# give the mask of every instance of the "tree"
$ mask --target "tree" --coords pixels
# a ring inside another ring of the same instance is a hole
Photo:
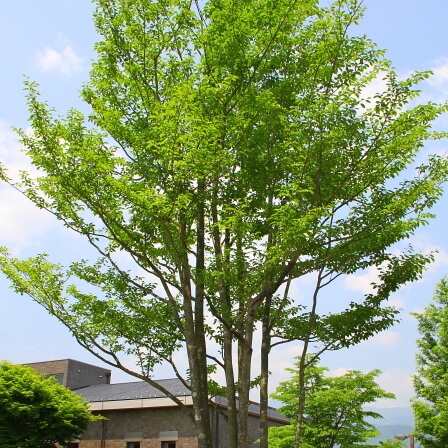
[[[406,443],[400,440],[394,439],[387,439],[387,440],[380,442],[380,447],[383,448],[404,448],[407,446]]]
[[[159,387],[149,376],[156,363],[167,362],[181,379],[185,380],[174,361],[175,352],[186,349],[189,366],[188,383],[193,395],[193,412],[200,448],[212,446],[208,408],[209,396],[219,392],[227,395],[230,448],[248,447],[249,390],[260,383],[261,421],[260,448],[267,446],[267,412],[269,353],[277,343],[304,340],[306,350],[314,341],[331,350],[356,343],[394,324],[396,311],[383,302],[404,283],[419,278],[430,257],[406,249],[398,255],[394,245],[407,238],[431,217],[429,210],[441,193],[441,184],[447,177],[447,160],[433,156],[414,171],[415,177],[404,170],[413,163],[424,141],[445,137],[431,131],[431,122],[446,109],[434,103],[409,107],[417,95],[414,85],[430,75],[418,72],[400,81],[381,51],[368,39],[348,32],[363,16],[358,0],[339,0],[324,9],[314,0],[210,0],[205,2],[186,0],[96,0],[95,24],[102,39],[95,47],[99,55],[81,95],[92,110],[88,119],[73,109],[64,117],[55,117],[52,109],[40,99],[36,83],[26,82],[32,134],[20,130],[21,140],[38,172],[37,177],[22,172],[21,179],[12,179],[3,167],[1,177],[82,236],[100,253],[98,261],[80,260],[64,267],[42,255],[23,261],[3,250],[0,265],[18,293],[28,294],[68,327],[81,345],[104,361]],[[341,313],[319,316],[316,304],[321,291],[341,276],[371,266],[379,266],[380,278],[373,293],[351,303],[341,304]],[[288,292],[293,281],[314,272],[317,279],[309,309],[298,307]],[[385,90],[368,98],[365,90],[380,73],[386,84]],[[261,364],[259,382],[251,376],[253,350],[260,350]],[[140,363],[134,372],[121,363],[121,354],[134,355]],[[219,368],[226,374],[224,388],[209,379],[210,371]],[[262,343],[256,347],[253,334],[261,325]],[[163,389],[187,414],[191,410]]]
[[[443,278],[436,287],[432,303],[426,307],[422,313],[413,313],[417,320],[420,337],[417,341],[416,372],[414,379],[415,398],[412,405],[414,413],[415,429],[415,437],[423,447],[435,448],[448,446],[448,379],[447,375],[448,367],[448,278]]]
[[[366,373],[358,371],[349,371],[344,375],[336,377],[325,376],[328,368],[317,365],[316,357],[308,356],[305,374],[305,394],[306,398],[304,410],[301,447],[310,448],[332,448],[336,446],[343,448],[352,448],[379,434],[373,425],[366,421],[366,418],[382,418],[380,414],[362,409],[367,404],[372,403],[380,398],[395,398],[394,394],[387,392],[379,387],[375,380],[381,371],[376,370]],[[300,384],[299,380],[300,360],[298,359],[294,368],[286,369],[292,374],[290,380],[280,383],[272,397],[285,403],[280,409],[291,421],[290,425],[282,427],[272,427],[269,431],[269,446],[276,448],[290,448],[295,447],[297,418],[299,410]]]
[[[92,414],[89,409],[88,404],[84,402],[80,396],[60,385],[53,379],[40,375],[30,367],[19,365],[13,365],[3,360],[0,365],[0,446],[4,447],[31,448],[47,448],[54,447],[58,444],[65,447],[69,442],[79,437],[87,428],[88,423],[102,418]]]

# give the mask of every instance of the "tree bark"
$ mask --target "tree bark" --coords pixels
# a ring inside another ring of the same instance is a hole
[[[224,352],[224,362],[227,393],[227,424],[229,448],[238,448],[238,428],[236,391],[235,384],[233,360],[232,348],[233,346],[231,333],[228,329],[224,329],[224,344],[223,348]]]
[[[255,305],[252,303],[247,312],[247,319],[245,324],[244,341],[240,341],[239,346],[239,361],[238,394],[239,402],[238,425],[238,448],[249,448],[250,444],[248,429],[248,414],[250,401],[249,398],[251,382],[251,374],[252,356],[253,350],[252,345],[256,311]]]
[[[233,357],[233,334],[229,325],[222,323],[223,341],[222,347],[224,368],[227,394],[227,432],[229,448],[238,448],[238,428],[237,415],[236,392]],[[224,258],[221,240],[221,233],[219,229],[219,217],[216,204],[218,202],[216,194],[217,190],[216,187],[218,182],[215,178],[214,185],[212,208],[211,206],[213,227],[212,233],[215,259],[218,270],[221,274],[219,282],[219,288],[220,304],[222,308],[228,311],[229,316],[231,313],[231,304],[225,278],[226,262],[229,261],[222,258]],[[227,254],[230,244],[230,239],[229,230],[224,230],[224,250]]]
[[[204,264],[204,214],[203,205],[199,205],[197,223],[197,239],[196,282],[196,296],[193,301],[191,290],[191,275],[188,262],[188,256],[185,221],[181,217],[180,236],[181,245],[185,246],[179,271],[182,289],[185,318],[187,322],[185,326],[185,335],[190,371],[192,400],[193,398],[193,411],[198,441],[198,448],[212,448],[212,438],[208,396],[207,354],[204,324],[204,291],[202,279]]]
[[[306,357],[311,336],[315,326],[316,318],[317,301],[318,293],[321,287],[322,275],[323,269],[319,273],[315,289],[313,295],[313,302],[308,323],[308,330],[304,340],[304,345],[299,366],[299,393],[298,404],[297,423],[295,440],[294,444],[294,448],[299,448],[301,441],[304,417],[305,399],[306,401],[305,380]]]
[[[266,300],[264,307],[264,311],[262,323],[262,337],[260,355],[261,359],[260,364],[260,438],[259,448],[268,448],[268,431],[269,427],[268,414],[268,402],[269,394],[268,396],[269,368],[269,356],[271,345],[270,324],[270,311],[272,299],[270,295]]]

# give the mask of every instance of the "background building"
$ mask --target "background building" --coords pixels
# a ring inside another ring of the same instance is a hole
[[[178,378],[155,381],[183,402],[184,407],[180,406],[156,388],[143,381],[110,384],[111,374],[110,370],[69,359],[27,364],[40,373],[54,377],[62,384],[82,396],[90,405],[92,412],[102,414],[107,419],[91,423],[88,429],[77,442],[73,443],[71,448],[197,448],[197,442],[194,424],[187,411],[192,407],[192,399],[190,391]],[[211,399],[210,410],[213,438],[213,448],[227,448],[226,400],[223,396]],[[259,436],[259,404],[251,403],[249,416],[250,434],[254,445]],[[275,426],[287,424],[288,419],[271,407],[269,413],[270,424]]]

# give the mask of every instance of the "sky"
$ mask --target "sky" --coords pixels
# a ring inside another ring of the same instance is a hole
[[[14,171],[27,167],[27,160],[21,151],[13,127],[27,128],[27,110],[23,88],[24,75],[39,83],[42,97],[61,115],[72,107],[87,111],[79,98],[79,89],[88,79],[90,62],[96,57],[92,46],[98,39],[92,23],[93,4],[85,0],[17,0],[3,3],[0,20],[0,160]],[[448,227],[447,192],[434,209],[437,216],[429,225],[417,231],[410,241],[414,248],[426,252],[437,249],[436,261],[428,268],[421,280],[405,286],[391,297],[389,303],[401,308],[400,323],[355,347],[325,354],[321,361],[334,376],[353,368],[365,372],[380,368],[379,384],[396,395],[397,399],[378,402],[378,407],[408,406],[413,393],[411,377],[414,372],[416,321],[411,312],[420,311],[430,302],[436,284],[448,271],[448,239],[445,232]],[[448,39],[446,35],[446,18],[448,14],[448,1],[441,0],[365,0],[366,13],[358,32],[367,34],[379,47],[387,50],[387,56],[402,77],[416,70],[433,70],[433,77],[421,85],[421,101],[445,101],[448,97]],[[101,365],[99,361],[79,346],[65,327],[29,298],[15,294],[0,275],[0,359],[21,363],[70,358]],[[36,209],[23,197],[6,185],[0,183],[0,246],[7,246],[15,256],[25,257],[43,253],[51,254],[52,260],[65,261],[84,258],[92,253],[81,239],[62,227],[52,216]],[[375,280],[376,270],[372,268],[340,280],[323,299],[321,307],[331,309],[370,291],[370,283]],[[291,366],[301,346],[292,344],[273,350],[271,361],[271,389],[289,377],[284,369]],[[447,146],[445,142],[437,145],[431,144],[422,150],[422,158],[429,152],[445,153]],[[293,291],[298,301],[304,300],[303,293],[311,279],[305,279]],[[132,377],[113,369],[112,382],[133,381]],[[448,129],[448,117],[441,117],[434,125],[439,130]],[[153,374],[157,378],[173,376],[161,367]],[[126,363],[131,366],[134,360],[130,359]]]

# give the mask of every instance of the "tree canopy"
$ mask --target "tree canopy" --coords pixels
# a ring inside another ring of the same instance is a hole
[[[303,412],[303,425],[300,446],[306,448],[332,448],[336,446],[343,448],[350,448],[358,446],[372,446],[364,443],[370,438],[379,434],[373,424],[367,421],[368,418],[383,418],[380,414],[370,411],[364,410],[364,406],[374,402],[380,398],[395,398],[394,394],[387,392],[379,387],[376,380],[381,371],[376,370],[366,373],[354,370],[337,377],[327,376],[328,368],[318,365],[316,359],[308,358],[305,371],[305,404]],[[272,397],[283,402],[283,406],[278,409],[291,419],[291,425],[280,427],[272,427],[269,431],[269,446],[275,448],[292,448],[296,446],[296,428],[299,409],[300,383],[299,379],[300,367],[301,362],[297,361],[294,368],[287,369],[291,374],[290,380],[280,383]]]
[[[415,397],[413,403],[416,439],[425,448],[440,448],[448,446],[448,379],[447,375],[448,369],[448,278],[443,278],[436,287],[432,303],[426,307],[422,313],[414,313],[418,322],[419,339],[417,340],[416,373],[414,380]]]
[[[99,358],[155,385],[150,374],[156,364],[166,362],[181,379],[185,379],[175,362],[176,351],[186,350],[194,405],[192,415],[198,429],[199,448],[212,446],[207,400],[218,391],[227,395],[229,440],[231,448],[248,447],[249,391],[254,384],[260,384],[261,420],[261,448],[266,447],[269,353],[276,344],[299,340],[331,350],[357,343],[395,323],[397,310],[383,304],[403,283],[418,279],[432,256],[395,248],[433,215],[428,211],[440,196],[447,173],[446,159],[432,155],[419,166],[412,166],[425,141],[445,137],[431,131],[431,124],[447,107],[433,103],[412,105],[419,93],[415,86],[430,75],[424,71],[400,80],[389,62],[371,40],[352,31],[364,12],[358,0],[338,0],[323,8],[317,0],[159,0],[96,0],[95,24],[101,39],[96,45],[98,58],[80,95],[92,110],[88,117],[73,109],[61,118],[40,98],[37,84],[28,80],[26,84],[32,132],[17,131],[38,174],[24,173],[14,180],[2,166],[0,176],[91,244],[99,253],[97,260],[75,260],[65,267],[42,254],[28,260],[15,259],[5,249],[1,252],[0,265],[18,293],[28,294],[68,327],[80,344]],[[340,311],[330,315],[317,313],[317,301],[322,290],[340,277],[373,265],[380,270],[374,292],[349,303],[341,301]],[[289,294],[292,282],[314,272],[316,282],[306,307]],[[260,377],[252,378],[252,354],[260,352]],[[224,373],[225,384],[216,385],[208,376],[216,368]],[[130,370],[120,358],[129,354],[138,360],[137,370]],[[369,95],[374,80],[382,76],[385,89]],[[253,335],[261,328],[261,344]],[[185,410],[181,401],[162,390]]]
[[[84,402],[80,396],[58,384],[54,378],[48,378],[39,374],[30,367],[19,365],[14,365],[2,360],[0,367],[0,447],[32,448],[53,448],[57,444],[63,446],[77,438],[86,430],[89,422],[100,419],[89,411],[88,404]]]
[[[389,439],[382,442],[380,442],[380,447],[383,448],[403,448],[407,447],[406,443],[400,440],[394,439]]]

